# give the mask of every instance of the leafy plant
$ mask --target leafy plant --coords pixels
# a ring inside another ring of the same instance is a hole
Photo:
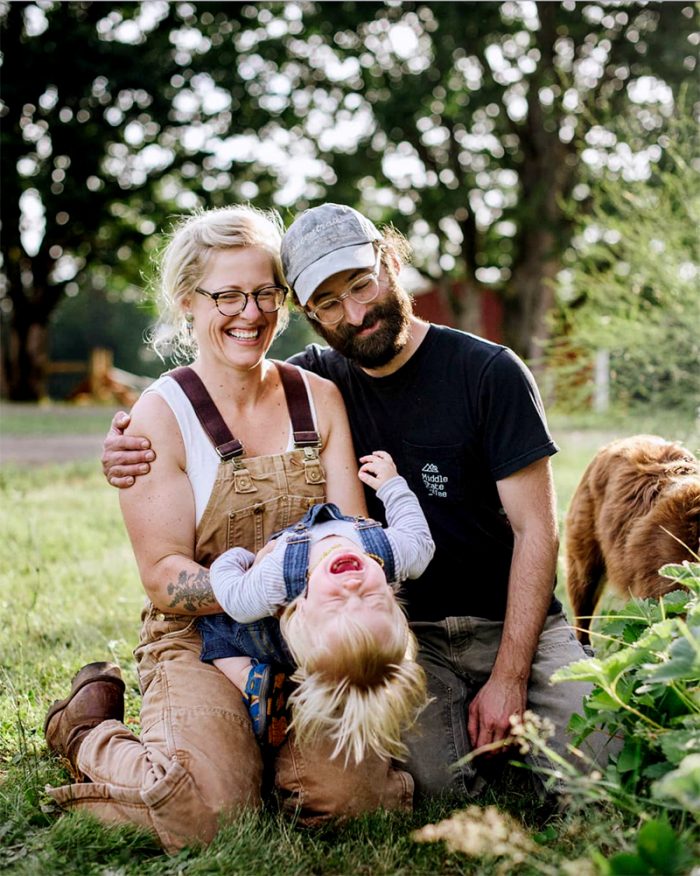
[[[608,767],[605,777],[610,786],[628,795],[651,799],[666,810],[679,810],[699,819],[700,781],[700,563],[685,563],[681,565],[665,565],[659,573],[687,590],[674,591],[657,600],[637,600],[606,618],[599,634],[604,643],[600,657],[579,661],[556,672],[553,681],[587,681],[596,685],[584,704],[584,715],[572,724],[579,742],[596,729],[602,729],[624,739],[621,751]]]
[[[604,876],[623,876],[623,874],[659,874],[659,876],[673,876],[684,873],[691,857],[687,849],[667,821],[660,820],[650,820],[641,827],[637,836],[635,852],[618,853],[607,860],[600,858],[597,862]]]

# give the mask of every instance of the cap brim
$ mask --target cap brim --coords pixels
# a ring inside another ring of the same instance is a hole
[[[317,260],[301,273],[293,284],[295,292],[301,305],[305,306],[320,284],[329,277],[342,271],[361,268],[373,268],[376,260],[375,248],[373,242],[359,245],[351,246],[338,249]]]

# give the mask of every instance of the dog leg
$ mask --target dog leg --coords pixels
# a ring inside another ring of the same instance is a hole
[[[576,627],[576,634],[583,645],[589,644],[590,617],[594,614],[595,609],[604,588],[605,565],[600,545],[595,530],[594,506],[587,484],[582,482],[572,500],[565,524],[566,535],[565,548],[567,577],[566,581],[568,595],[574,617],[573,621]]]

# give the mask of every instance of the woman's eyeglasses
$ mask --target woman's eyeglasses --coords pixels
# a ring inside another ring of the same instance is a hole
[[[252,297],[259,310],[264,313],[272,313],[278,311],[284,303],[288,290],[282,286],[270,285],[249,293],[241,291],[223,291],[211,293],[199,287],[194,288],[196,292],[211,299],[220,313],[224,316],[230,317],[235,316],[243,312],[247,306],[249,297]]]

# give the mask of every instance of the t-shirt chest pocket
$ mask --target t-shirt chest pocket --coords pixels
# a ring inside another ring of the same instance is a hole
[[[433,501],[441,503],[452,503],[461,502],[465,495],[465,458],[464,449],[461,444],[447,445],[418,445],[402,441],[404,464],[399,466],[399,470],[421,501]]]

